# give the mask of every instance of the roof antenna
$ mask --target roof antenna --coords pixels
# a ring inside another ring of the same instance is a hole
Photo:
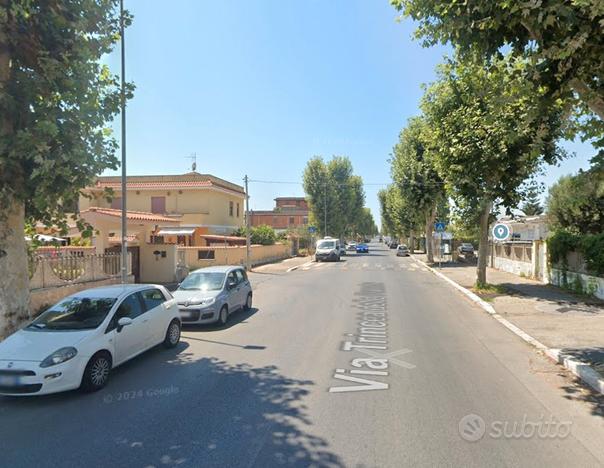
[[[192,161],[192,166],[191,168],[192,172],[196,172],[197,165],[196,163],[197,157],[195,152],[191,154],[192,155],[185,158],[193,160]]]

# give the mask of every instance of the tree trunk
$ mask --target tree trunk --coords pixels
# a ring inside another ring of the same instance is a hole
[[[425,234],[426,238],[426,249],[427,259],[428,263],[434,263],[433,242],[433,232],[434,224],[436,217],[436,207],[435,205],[426,218]]]
[[[6,336],[12,332],[25,320],[29,318],[29,279],[27,251],[24,236],[24,206],[22,202],[13,201],[6,208],[0,211],[0,338]]]
[[[409,245],[410,253],[413,254],[414,252],[415,239],[415,235],[414,230],[411,230],[410,232],[409,241]]]
[[[478,250],[477,276],[476,285],[480,287],[487,285],[486,272],[488,249],[488,240],[489,218],[492,206],[492,201],[485,201],[482,205],[482,211],[480,217],[479,247]]]

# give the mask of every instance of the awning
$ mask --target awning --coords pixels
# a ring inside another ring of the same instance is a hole
[[[192,235],[195,231],[195,229],[191,228],[185,229],[187,228],[161,228],[157,233],[157,235]]]

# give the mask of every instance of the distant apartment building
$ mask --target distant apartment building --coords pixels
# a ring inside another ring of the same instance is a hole
[[[279,231],[283,231],[289,229],[294,229],[307,226],[308,222],[309,209],[305,197],[279,197],[275,199],[276,204],[274,210],[255,210],[250,212],[250,224],[253,226],[268,225]]]

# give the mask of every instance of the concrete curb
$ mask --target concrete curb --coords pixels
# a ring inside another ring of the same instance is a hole
[[[604,378],[596,371],[587,364],[577,359],[564,354],[560,349],[555,349],[549,348],[498,314],[492,305],[483,300],[478,296],[428,265],[424,262],[412,256],[412,259],[455,288],[488,313],[496,320],[526,342],[541,351],[552,360],[566,368],[597,392],[604,395]]]

